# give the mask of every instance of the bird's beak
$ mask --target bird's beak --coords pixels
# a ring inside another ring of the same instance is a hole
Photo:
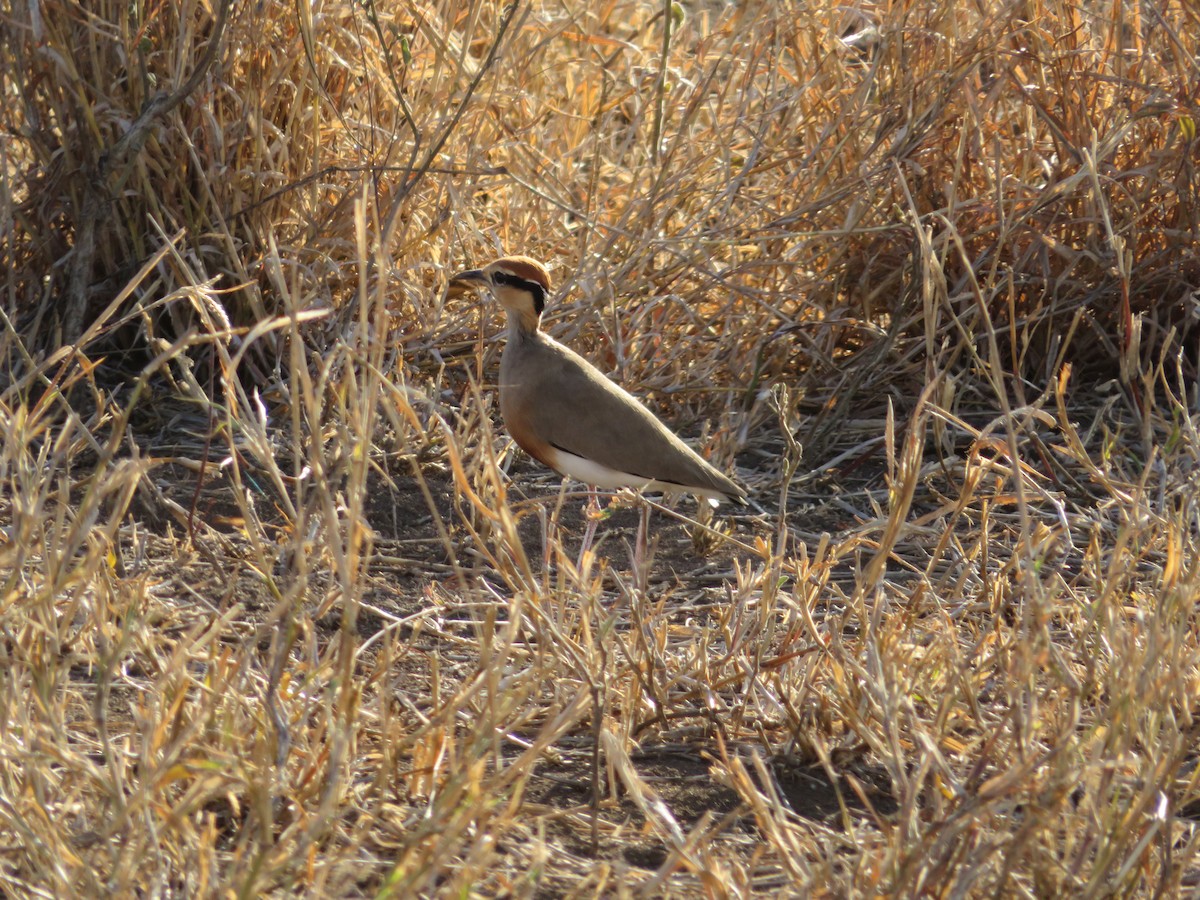
[[[486,274],[481,269],[472,269],[455,274],[449,281],[446,294],[451,297],[457,297],[466,292],[475,286],[490,286],[490,281]]]

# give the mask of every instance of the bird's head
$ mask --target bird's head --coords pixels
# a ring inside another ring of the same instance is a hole
[[[461,272],[451,277],[448,289],[451,295],[457,295],[475,286],[487,287],[506,310],[517,317],[518,322],[534,329],[545,306],[550,287],[549,275],[543,265],[532,258],[521,256],[508,256],[499,258],[481,269],[474,269]]]

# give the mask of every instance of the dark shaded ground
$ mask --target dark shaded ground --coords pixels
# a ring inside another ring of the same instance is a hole
[[[688,744],[647,744],[640,752],[630,755],[640,777],[652,788],[685,832],[692,830],[709,813],[722,825],[720,832],[754,838],[758,832],[752,813],[742,805],[735,790],[714,780],[704,748]],[[832,780],[821,766],[778,757],[769,764],[775,783],[796,816],[838,829],[843,806],[851,816],[867,815],[867,808],[842,775]],[[541,767],[531,779],[525,793],[526,802],[562,810],[591,806],[592,798],[591,749],[565,754],[562,765]],[[574,855],[612,859],[618,855],[634,866],[656,870],[671,852],[668,845],[660,841],[601,840],[596,854],[584,835],[562,825],[550,829]],[[888,815],[897,809],[888,791],[886,774],[880,769],[854,763],[846,769],[879,815]],[[645,834],[643,814],[636,804],[618,789],[619,801],[601,800],[599,817],[612,825],[627,824],[626,834]]]
[[[442,634],[397,622],[426,612],[431,585],[453,592],[459,578],[496,577],[474,549],[467,505],[456,502],[453,480],[443,468],[425,467],[418,482],[407,459],[371,475],[365,516],[373,532],[371,575],[356,625],[364,643],[388,627],[396,627],[403,650],[391,663],[396,685],[404,684],[405,702],[424,708],[434,651],[446,656],[440,678],[470,673],[472,661],[460,659],[464,646],[446,641],[460,627],[470,639],[474,612],[463,609],[463,623]],[[246,628],[261,627],[276,600],[254,571],[245,536],[247,524],[227,470],[206,465],[200,489],[195,469],[174,464],[159,466],[150,476],[155,487],[141,491],[132,513],[155,537],[150,562],[169,574],[169,590],[183,603],[200,603],[213,616],[236,602],[243,604]],[[598,857],[656,871],[672,852],[644,823],[643,813],[621,786],[603,785],[599,809],[593,807],[591,736],[584,731],[564,740],[558,765],[542,760],[526,784],[523,803],[529,814],[544,817],[546,838],[567,853],[585,860]],[[705,820],[727,838],[729,852],[748,858],[760,840],[755,819],[732,788],[713,780],[714,743],[698,736],[694,743],[656,744],[652,726],[639,735],[642,750],[631,757],[639,776],[653,789],[685,833]],[[722,601],[721,584],[733,579],[733,563],[757,558],[725,542],[701,548],[682,522],[656,511],[650,520],[655,557],[648,582],[652,594],[667,594],[683,616],[703,615]],[[886,815],[894,810],[885,775],[857,757],[832,774],[807,760],[780,758],[769,761],[775,785],[796,815],[838,830],[844,818]],[[519,532],[530,560],[541,560],[547,522],[556,522],[557,535],[574,552],[584,531],[584,496],[574,485],[563,498],[561,480],[523,458],[513,466],[511,503],[520,511]],[[628,506],[609,510],[597,528],[597,550],[619,572],[627,572],[641,512]],[[855,517],[842,507],[799,501],[788,517],[794,528],[806,533],[853,526]],[[747,544],[778,529],[770,514],[722,506],[713,524]],[[256,517],[283,548],[290,542],[289,523],[260,480],[247,470],[244,475]],[[332,639],[342,620],[336,603],[314,619],[320,641]],[[595,814],[607,825],[597,847],[577,823]],[[330,577],[311,559],[311,584],[318,589]],[[679,510],[694,515],[695,501],[684,500]],[[861,791],[869,799],[873,812],[859,799]],[[857,780],[858,790],[851,789],[846,777]],[[778,498],[758,498],[766,506]]]

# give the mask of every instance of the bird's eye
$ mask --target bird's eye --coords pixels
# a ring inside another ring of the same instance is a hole
[[[508,272],[497,271],[492,274],[493,283],[500,285],[504,285],[528,292],[532,297],[536,312],[540,315],[545,305],[545,290],[542,285],[537,282],[528,280]]]

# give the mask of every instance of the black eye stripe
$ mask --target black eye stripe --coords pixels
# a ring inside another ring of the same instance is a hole
[[[531,292],[542,289],[540,285],[536,283],[512,274],[498,271],[494,273],[493,278],[498,283],[527,290]]]
[[[493,282],[500,284],[527,291],[532,295],[536,312],[540,315],[545,305],[545,291],[541,284],[520,277],[506,272],[497,271],[492,274]]]

